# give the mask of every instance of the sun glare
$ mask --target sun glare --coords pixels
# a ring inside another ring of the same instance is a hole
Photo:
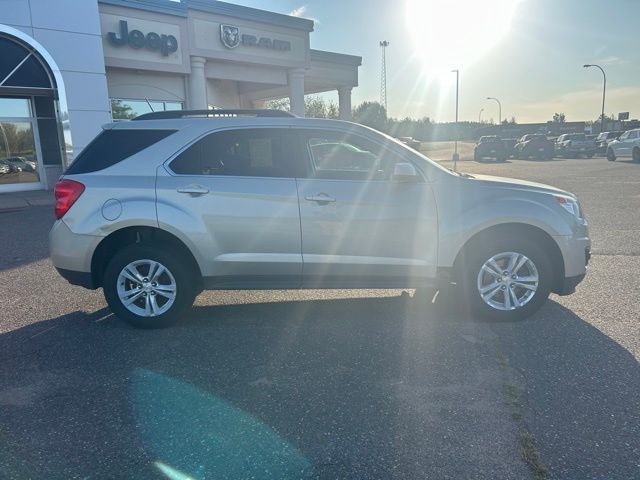
[[[424,71],[438,75],[442,72],[468,65],[476,61],[494,47],[509,31],[517,4],[521,0],[408,0],[406,10],[406,21],[414,47],[414,53],[423,63]]]

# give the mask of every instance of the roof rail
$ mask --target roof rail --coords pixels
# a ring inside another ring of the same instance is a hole
[[[294,117],[296,116],[286,111],[271,109],[209,109],[207,110],[175,110],[154,112],[143,114],[132,119],[133,121],[144,120],[178,119],[188,117],[201,117],[212,118],[245,116],[264,117]]]

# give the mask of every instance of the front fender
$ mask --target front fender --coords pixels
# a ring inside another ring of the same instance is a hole
[[[524,199],[515,195],[512,195],[489,201],[480,201],[454,212],[441,209],[438,263],[439,267],[451,267],[460,251],[467,241],[480,232],[494,226],[506,224],[525,224],[529,226],[537,227],[552,237],[571,235],[572,231],[570,226],[560,212],[541,202],[530,199]]]

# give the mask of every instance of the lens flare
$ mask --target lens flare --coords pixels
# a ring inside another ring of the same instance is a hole
[[[435,73],[466,66],[478,60],[504,38],[511,26],[516,8],[520,0],[408,0],[406,8],[406,22],[414,47],[414,55],[423,62],[424,70]]]

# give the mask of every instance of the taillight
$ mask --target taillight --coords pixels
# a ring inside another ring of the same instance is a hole
[[[55,197],[56,201],[55,208],[55,214],[57,220],[63,217],[73,205],[85,190],[85,186],[81,183],[73,180],[64,179],[56,183],[55,188]]]

